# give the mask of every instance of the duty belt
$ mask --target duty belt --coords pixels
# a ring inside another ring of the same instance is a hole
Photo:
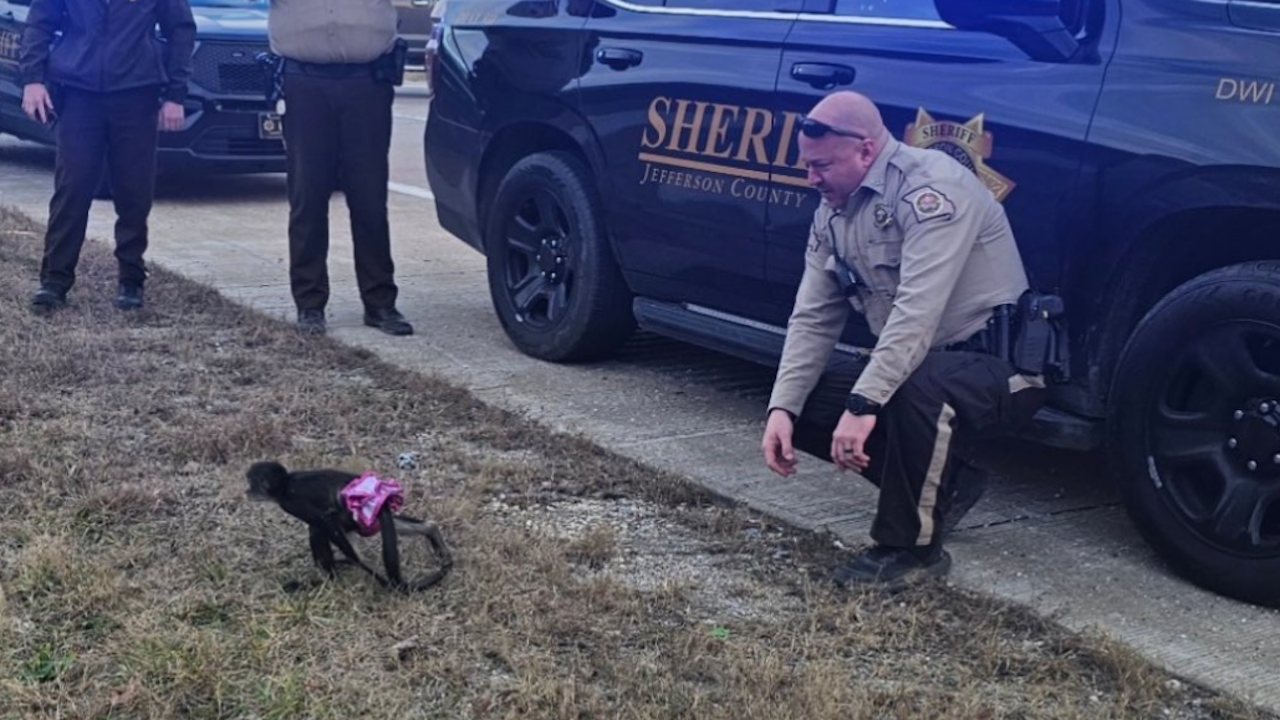
[[[1011,358],[1013,347],[1017,340],[1018,332],[1017,322],[1019,315],[1016,305],[1001,305],[993,309],[985,326],[967,339],[951,343],[937,349],[948,352],[973,352],[989,354],[1007,360]]]
[[[947,344],[937,348],[938,351],[947,352],[973,352],[990,354],[994,354],[988,329],[984,328],[967,339]]]
[[[340,79],[344,78],[373,77],[376,71],[376,62],[360,63],[314,63],[298,61],[286,58],[283,67],[285,73],[300,74],[319,77]]]

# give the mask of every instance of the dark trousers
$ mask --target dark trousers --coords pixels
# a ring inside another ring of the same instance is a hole
[[[371,76],[335,78],[289,71],[284,78],[285,113],[284,133],[287,156],[287,182],[290,205],[289,236],[291,289],[298,310],[325,308],[330,292],[327,259],[329,247],[329,202],[334,190],[344,191],[351,218],[356,276],[361,297],[366,308],[392,307],[397,298],[387,213],[393,86],[375,81]]]
[[[114,232],[120,282],[143,284],[147,275],[143,256],[148,244],[147,223],[153,199],[158,131],[159,88],[151,87],[105,94],[63,87],[57,100],[55,188],[51,199],[40,282],[66,292],[73,286],[94,196],[106,170],[109,176],[117,219]]]
[[[968,352],[931,352],[880,412],[866,449],[872,463],[863,475],[880,488],[877,513],[870,535],[879,544],[901,547],[928,546],[942,542],[937,531],[948,511],[952,492],[961,484],[974,481],[974,475],[983,472],[964,457],[967,443],[1007,432],[1029,421],[1045,402],[1045,388],[1028,382],[1006,361],[987,354]],[[795,426],[795,446],[830,461],[831,435],[843,411],[843,401],[853,383],[846,377],[827,377],[812,394]]]

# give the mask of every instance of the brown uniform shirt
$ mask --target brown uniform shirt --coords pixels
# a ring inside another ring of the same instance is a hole
[[[818,380],[841,333],[850,307],[864,314],[877,341],[868,364],[853,390],[884,405],[933,348],[964,340],[982,329],[997,305],[1016,302],[1029,283],[1003,207],[975,174],[943,152],[916,148],[891,140],[883,149],[861,185],[841,209],[822,203],[815,215],[805,259],[806,265],[790,320],[782,358],[769,406],[798,414]],[[833,247],[862,279],[856,297],[846,298],[838,285]]]
[[[270,0],[268,19],[269,38],[272,52],[283,57],[302,62],[321,63],[365,63],[373,61],[391,50],[397,35],[398,15],[390,0]]]

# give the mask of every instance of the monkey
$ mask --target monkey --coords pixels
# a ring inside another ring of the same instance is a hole
[[[314,562],[331,579],[336,577],[336,563],[332,548],[335,544],[349,561],[371,575],[382,587],[407,592],[423,591],[439,582],[452,570],[452,555],[435,523],[393,512],[390,502],[383,504],[378,514],[385,578],[362,561],[346,536],[359,530],[359,525],[343,501],[342,490],[359,476],[345,471],[330,469],[289,472],[279,462],[263,461],[253,464],[246,473],[248,484],[246,495],[250,500],[276,502],[285,512],[309,525],[310,550]],[[441,566],[436,571],[412,582],[406,582],[401,573],[397,534],[425,536]],[[288,583],[285,590],[296,590],[301,584]]]

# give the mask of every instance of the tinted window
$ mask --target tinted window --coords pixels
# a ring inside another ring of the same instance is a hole
[[[709,9],[732,11],[777,11],[779,4],[778,0],[666,0],[665,7],[676,8],[686,8]]]
[[[934,4],[933,0],[836,0],[834,13],[838,15],[872,17],[895,19],[940,20]]]
[[[194,7],[207,7],[246,8],[267,9],[267,0],[189,0],[189,4]]]

